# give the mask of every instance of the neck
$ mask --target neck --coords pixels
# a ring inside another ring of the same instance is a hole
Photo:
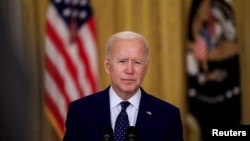
[[[125,91],[117,90],[116,88],[112,87],[115,93],[123,100],[128,100],[129,99],[136,94],[136,93],[139,89],[139,88],[134,91]]]

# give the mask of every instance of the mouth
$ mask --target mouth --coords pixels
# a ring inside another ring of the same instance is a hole
[[[122,81],[127,82],[133,82],[137,80],[133,79],[121,79]]]

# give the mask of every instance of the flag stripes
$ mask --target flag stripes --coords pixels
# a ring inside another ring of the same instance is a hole
[[[46,115],[58,134],[61,140],[65,131],[65,123],[68,107],[71,101],[72,101],[90,94],[96,92],[98,88],[97,77],[98,70],[97,59],[96,39],[94,21],[91,11],[89,8],[89,3],[77,2],[62,1],[52,0],[49,6],[45,25],[46,29],[45,38],[45,57],[44,55],[45,63],[45,109]],[[75,22],[77,26],[73,28],[71,22]],[[66,14],[70,9],[72,14]],[[79,13],[78,17],[75,13]]]

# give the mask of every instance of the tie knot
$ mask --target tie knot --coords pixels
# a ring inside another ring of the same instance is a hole
[[[128,107],[130,103],[128,101],[124,101],[120,103],[122,108],[122,110],[124,110]]]

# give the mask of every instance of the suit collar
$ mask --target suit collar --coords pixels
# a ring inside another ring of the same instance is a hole
[[[102,118],[102,120],[98,120],[99,124],[103,127],[111,127],[110,104],[109,94],[109,90],[110,86],[100,93],[100,95],[97,99],[97,101],[99,109],[103,109],[104,107],[104,110],[99,110],[98,115],[98,117]],[[141,97],[138,114],[136,122],[136,126],[140,128],[143,128],[144,124],[149,122],[151,118],[153,113],[152,114],[151,108],[150,108],[153,103],[149,95],[141,88]]]
[[[121,103],[119,102],[125,101],[119,97],[112,88],[112,85],[109,90],[110,101],[110,105],[111,109],[115,107]],[[132,105],[138,109],[139,109],[139,105],[141,97],[141,89],[138,89],[138,90],[132,97],[127,100],[128,101],[129,101],[131,105]]]

